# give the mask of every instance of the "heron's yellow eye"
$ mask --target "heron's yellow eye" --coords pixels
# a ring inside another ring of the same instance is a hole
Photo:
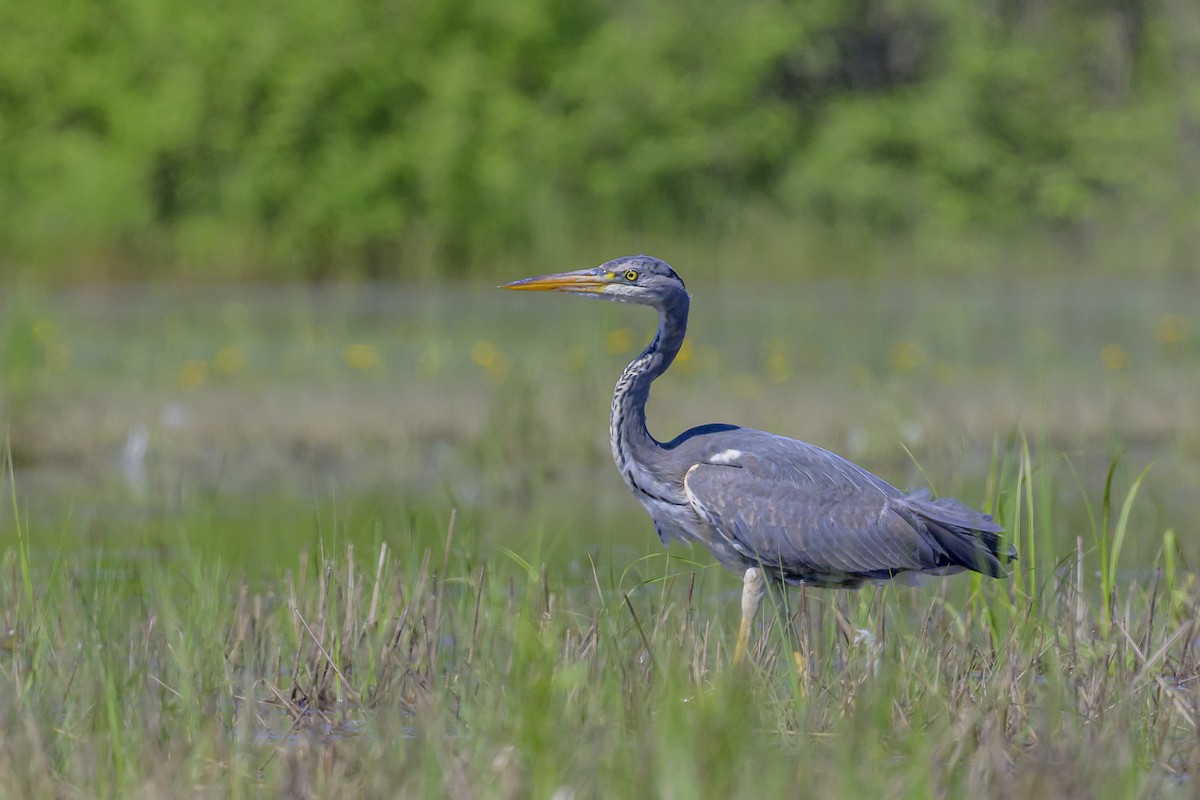
[[[638,270],[630,269],[625,272],[624,276],[626,280],[630,282],[634,282],[638,279],[639,275]]]

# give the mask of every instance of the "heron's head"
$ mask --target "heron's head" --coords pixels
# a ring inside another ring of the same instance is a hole
[[[683,282],[670,266],[659,259],[644,255],[638,255],[616,259],[594,268],[533,277],[504,284],[501,288],[531,291],[558,291],[585,296],[662,307],[688,296]]]

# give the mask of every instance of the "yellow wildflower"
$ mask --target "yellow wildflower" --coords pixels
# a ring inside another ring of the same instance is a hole
[[[234,345],[230,345],[220,349],[214,359],[214,365],[217,371],[227,376],[236,374],[244,368],[245,364],[245,359],[244,354],[241,349]]]
[[[1187,318],[1180,314],[1171,312],[1162,314],[1158,319],[1156,329],[1156,337],[1159,343],[1165,347],[1175,347],[1181,344],[1187,339],[1189,332],[1189,326]]]
[[[889,365],[893,372],[901,374],[913,371],[924,364],[926,359],[926,352],[920,343],[914,340],[901,340],[892,347],[889,353]]]
[[[613,330],[607,335],[605,345],[606,352],[612,355],[620,355],[629,352],[633,346],[633,335],[631,330],[626,327],[620,327]]]
[[[194,359],[187,359],[181,369],[179,375],[179,383],[186,388],[195,388],[206,382],[208,378],[209,366],[205,361]]]
[[[43,345],[48,345],[58,340],[58,327],[54,321],[47,319],[40,319],[34,325],[32,330],[35,340]]]
[[[696,359],[695,350],[690,340],[684,340],[674,362],[676,369],[682,373],[689,374],[695,371],[696,367]]]
[[[344,361],[352,368],[361,371],[372,371],[378,369],[380,365],[380,358],[375,348],[369,344],[357,343],[347,347],[343,354]]]
[[[783,339],[777,337],[767,342],[764,369],[766,376],[772,381],[778,383],[786,381],[791,375],[791,368],[786,349],[786,345]]]
[[[480,340],[473,345],[470,351],[470,357],[475,364],[482,368],[492,377],[501,379],[507,375],[509,367],[509,362],[506,356],[497,349],[490,341]]]
[[[1100,357],[1103,365],[1106,370],[1115,371],[1122,369],[1126,364],[1128,360],[1127,354],[1124,348],[1117,344],[1110,344],[1101,349]]]

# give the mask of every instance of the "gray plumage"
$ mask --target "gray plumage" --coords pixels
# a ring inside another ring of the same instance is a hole
[[[613,260],[597,268],[527,279],[505,285],[510,289],[551,290],[653,306],[661,317],[653,342],[626,368],[617,383],[612,403],[610,434],[613,457],[624,480],[649,513],[664,544],[672,538],[702,544],[727,568],[740,572],[759,568],[778,581],[825,586],[855,586],[866,580],[882,580],[913,573],[945,574],[966,569],[997,577],[1005,576],[1004,563],[1016,557],[1015,549],[1002,543],[1001,528],[988,516],[950,498],[930,499],[926,493],[907,494],[830,451],[801,441],[734,425],[714,424],[693,428],[668,443],[655,440],[647,431],[645,411],[651,383],[669,367],[683,342],[691,300],[680,277],[664,262],[644,255]]]

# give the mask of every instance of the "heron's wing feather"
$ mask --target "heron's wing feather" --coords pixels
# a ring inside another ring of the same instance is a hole
[[[715,531],[748,557],[790,573],[833,574],[861,574],[933,568],[946,561],[934,543],[915,529],[882,493],[826,480],[793,482],[737,466],[696,464],[687,474],[684,487],[693,506]]]
[[[882,577],[908,570],[929,570],[958,565],[993,573],[1002,572],[987,543],[979,543],[969,531],[1000,531],[988,518],[955,501],[931,501],[921,496],[906,496],[875,476],[826,450],[798,441],[772,437],[721,463],[697,463],[688,470],[683,486],[694,508],[717,532],[744,555],[798,577],[829,575]]]

